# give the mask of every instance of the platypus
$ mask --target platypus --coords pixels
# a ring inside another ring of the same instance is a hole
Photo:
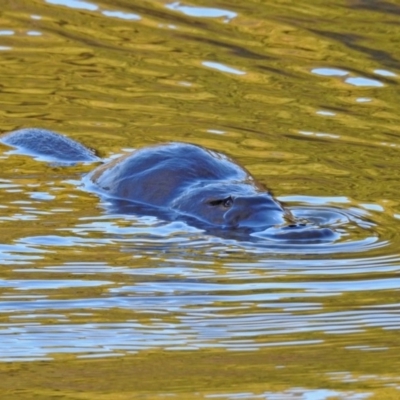
[[[252,231],[260,231],[277,226],[297,228],[293,215],[266,188],[255,180],[249,172],[224,154],[193,144],[174,142],[139,149],[98,166],[84,178],[85,184],[116,204],[124,204],[127,210],[126,204],[139,204],[166,211],[174,211],[170,215],[186,217],[203,225],[225,229],[244,229]],[[48,130],[36,128],[27,128],[5,134],[0,137],[0,141],[7,145],[17,148],[20,153],[43,158],[48,161],[64,163],[91,162],[101,161],[94,151],[65,136]],[[324,236],[323,229],[317,236]],[[296,236],[301,232],[297,231]]]

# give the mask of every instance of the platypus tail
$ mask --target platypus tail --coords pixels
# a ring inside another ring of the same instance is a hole
[[[63,135],[47,130],[39,128],[27,128],[11,132],[0,136],[0,142],[16,148],[18,154],[25,154],[50,162],[68,163],[85,162],[91,162],[100,161],[100,158],[96,155],[95,151]]]

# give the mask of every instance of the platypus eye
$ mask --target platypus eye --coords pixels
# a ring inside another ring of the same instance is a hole
[[[213,200],[209,201],[209,204],[213,206],[223,206],[224,208],[228,208],[232,206],[233,202],[233,200],[231,196],[228,197],[224,199]]]
[[[226,208],[228,208],[232,206],[233,202],[233,200],[231,196],[227,197],[229,198],[224,199],[222,205]]]

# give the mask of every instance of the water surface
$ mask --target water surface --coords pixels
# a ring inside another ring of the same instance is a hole
[[[55,130],[96,149],[105,160],[144,146],[170,141],[182,141],[206,146],[236,159],[298,216],[332,228],[338,233],[337,239],[326,243],[285,243],[260,235],[246,240],[216,235],[178,221],[164,221],[151,216],[110,213],[107,204],[82,186],[82,178],[94,165],[60,166],[34,160],[1,145],[0,209],[0,361],[4,396],[23,398],[62,396],[66,398],[131,398],[139,393],[148,398],[285,399],[333,399],[398,398],[400,389],[399,336],[400,323],[399,184],[398,47],[400,6],[396,2],[338,1],[249,1],[147,2],[59,0],[5,0],[0,16],[1,132],[34,126]]]

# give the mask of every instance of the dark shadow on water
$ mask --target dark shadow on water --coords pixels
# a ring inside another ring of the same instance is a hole
[[[365,10],[384,13],[391,15],[400,15],[400,6],[395,4],[383,1],[359,0],[348,0],[348,3],[351,8],[361,10]]]
[[[332,39],[339,42],[349,48],[367,55],[372,59],[384,65],[397,68],[399,67],[399,60],[395,58],[390,54],[386,51],[378,49],[374,49],[357,43],[365,38],[358,35],[344,33],[340,33],[328,31],[313,29],[308,29],[313,33],[326,38]],[[384,80],[382,78],[380,75],[380,80]]]
[[[274,59],[273,57],[260,54],[245,48],[236,44],[229,43],[214,39],[207,38],[186,34],[180,34],[176,36],[181,39],[193,41],[200,43],[204,43],[221,48],[228,50],[231,53],[237,56],[244,58],[258,60],[263,60],[265,61]]]

